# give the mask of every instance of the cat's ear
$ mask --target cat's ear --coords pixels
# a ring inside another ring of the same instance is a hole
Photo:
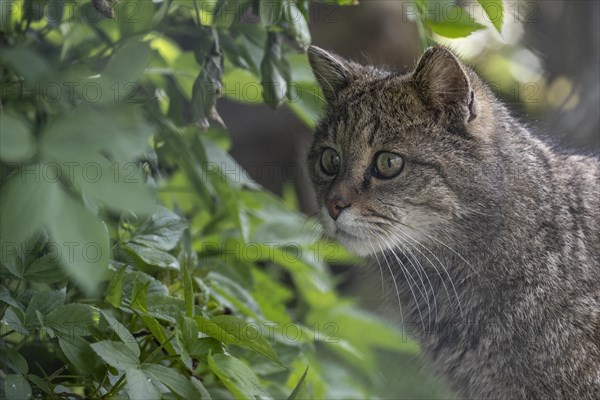
[[[308,59],[314,74],[325,96],[327,101],[331,101],[337,97],[337,93],[348,85],[354,78],[354,67],[352,63],[334,54],[315,46],[308,47]]]
[[[419,91],[424,97],[426,102],[435,109],[442,112],[446,111],[455,114],[457,110],[461,116],[468,122],[476,117],[474,104],[475,100],[473,91],[469,77],[463,65],[451,51],[441,46],[435,46],[427,49],[419,61],[413,74],[413,78]]]

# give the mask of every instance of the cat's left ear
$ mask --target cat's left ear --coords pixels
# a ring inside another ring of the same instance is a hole
[[[457,111],[467,123],[476,118],[475,107],[475,97],[469,77],[463,65],[451,51],[442,46],[437,46],[428,48],[419,61],[412,76],[420,93],[424,96],[424,100],[437,111],[445,112],[455,115]]]

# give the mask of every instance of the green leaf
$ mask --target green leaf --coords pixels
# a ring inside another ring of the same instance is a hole
[[[19,245],[9,242],[3,244],[2,259],[0,262],[17,278],[34,282],[47,283],[53,283],[64,280],[66,277],[59,263],[59,257],[56,246],[48,242],[48,235],[43,229]]]
[[[166,367],[158,364],[147,364],[142,364],[142,371],[152,379],[162,382],[169,390],[185,399],[205,399],[206,397],[202,396],[201,392],[197,390],[195,386],[175,369]]]
[[[145,313],[147,312],[147,293],[150,286],[150,282],[136,279],[133,288],[131,296],[131,309]]]
[[[300,394],[305,386],[307,374],[308,374],[308,368],[309,370],[308,366],[300,379],[298,383],[288,398],[288,400],[293,400],[297,399]]]
[[[213,26],[223,29],[224,28],[229,28],[239,17],[239,12],[240,4],[239,0],[218,0],[213,12],[213,18],[212,22]]]
[[[46,315],[53,311],[54,309],[63,305],[65,300],[66,294],[65,290],[56,290],[52,291],[43,291],[35,292],[28,305],[25,314],[25,325],[28,327],[34,327],[39,325],[38,317],[36,312],[38,312],[42,315]]]
[[[95,157],[91,156],[86,160],[81,162],[74,161],[63,167],[64,174],[70,177],[72,182],[77,186],[88,196],[116,211],[130,211],[140,214],[149,214],[157,208],[154,195],[147,184],[143,166],[137,162],[120,163],[111,161],[99,155]]]
[[[147,310],[146,309],[147,314],[159,319],[174,323],[177,319],[178,315],[185,312],[185,304],[183,300],[175,297],[152,294],[152,295],[147,296],[146,304]]]
[[[31,47],[27,46],[19,46],[17,47],[4,49],[0,54],[0,60],[5,64],[14,68],[16,72],[24,78],[27,85],[32,85],[39,81],[52,70],[46,58],[41,55]]]
[[[292,37],[303,49],[307,49],[311,42],[311,37],[309,28],[306,19],[296,4],[293,0],[282,0],[284,7],[284,13],[285,19],[289,25],[288,31]]]
[[[36,150],[36,144],[32,134],[31,129],[27,121],[20,116],[9,112],[0,113],[0,142],[3,146],[0,146],[0,159],[10,162],[16,162],[25,160],[33,156]]]
[[[216,353],[222,353],[225,351],[222,344],[217,340],[213,338],[209,337],[199,338],[189,349],[189,355],[195,358],[204,360],[209,353],[215,354]]]
[[[120,370],[124,370],[135,369],[140,365],[138,357],[130,348],[130,347],[123,343],[112,341],[103,341],[91,344],[92,349],[108,364]]]
[[[93,110],[80,105],[69,113],[64,113],[49,124],[42,134],[40,148],[44,155],[59,162],[67,169],[70,165],[87,167],[86,163],[93,164],[98,157],[97,153],[108,154],[120,168],[125,168],[129,162],[143,155],[148,147],[147,138],[153,133],[151,128],[141,116],[137,110],[128,106],[116,107],[106,107],[101,110]],[[85,176],[81,178],[92,180],[96,178]]]
[[[29,331],[25,325],[25,316],[24,312],[17,308],[9,307],[5,312],[2,321],[5,324],[10,328],[21,334],[25,336],[29,335]]]
[[[283,4],[284,0],[260,0],[259,7],[259,15],[263,24],[267,27],[277,26],[282,20],[283,8]]]
[[[194,316],[194,297],[192,280],[189,271],[188,271],[186,263],[184,262],[181,270],[183,282],[186,317],[190,318]]]
[[[73,335],[62,335],[58,337],[58,342],[61,349],[66,358],[71,362],[76,369],[81,372],[87,374],[92,374],[99,366],[103,365],[102,361],[92,349],[89,342],[79,336]]]
[[[100,322],[105,321],[113,332],[115,332],[125,345],[126,345],[131,349],[135,356],[139,358],[140,354],[140,350],[136,340],[126,327],[119,322],[114,318],[109,315],[104,311],[100,310],[103,318],[104,319]]]
[[[89,294],[97,293],[100,281],[106,278],[108,274],[109,246],[109,239],[107,230],[105,225],[97,219],[82,206],[63,193],[60,205],[55,206],[53,218],[48,225],[51,235],[60,251],[61,263],[69,275],[78,284]]]
[[[228,305],[233,309],[242,311],[245,314],[254,318],[262,318],[262,313],[255,299],[244,287],[228,277],[215,272],[211,271],[207,277],[211,287],[213,296],[218,299],[221,303]]]
[[[126,372],[126,377],[127,381],[126,388],[130,399],[135,400],[159,400],[161,397],[160,393],[151,381],[151,378],[147,377],[139,368],[129,368]]]
[[[4,379],[4,395],[7,400],[23,400],[32,398],[32,392],[31,387],[29,383],[23,375],[7,374]]]
[[[131,238],[132,242],[165,251],[171,250],[177,245],[188,225],[186,220],[167,208],[159,207],[156,212],[149,217],[141,221],[140,225],[134,232]]]
[[[147,294],[150,295],[155,294],[161,296],[168,296],[168,291],[166,286],[156,279],[149,275],[138,271],[133,272],[125,272],[123,279],[122,290],[122,307],[128,307],[132,305],[132,299],[134,299],[134,292],[139,290],[138,286],[143,283],[148,283]]]
[[[163,268],[178,269],[180,268],[179,261],[175,257],[164,251],[163,251],[131,242],[123,245],[123,248],[138,256],[146,264]]]
[[[119,23],[123,36],[130,36],[135,34],[149,31],[152,29],[155,9],[155,3],[152,1],[136,1],[126,0],[120,2],[117,7],[117,12]],[[131,61],[136,61],[135,59]]]
[[[180,162],[180,168],[184,171],[192,186],[195,192],[200,198],[204,205],[212,209],[214,207],[213,200],[214,189],[211,184],[204,169],[205,163],[202,159],[201,155],[191,151],[188,143],[184,139],[179,131],[171,124],[162,122],[161,125],[160,135],[173,153],[178,155]]]
[[[163,346],[167,353],[173,356],[178,355],[172,343],[171,342],[171,338],[167,334],[164,327],[154,318],[147,316],[142,316],[141,318],[144,323],[156,340]]]
[[[263,88],[263,96],[264,102],[274,108],[282,104],[288,89],[288,85],[281,67],[281,38],[276,32],[269,33],[265,49],[265,54],[261,64],[261,84]]]
[[[259,397],[268,396],[267,392],[260,384],[258,379],[252,370],[248,366],[238,359],[234,357],[221,354],[212,355],[208,354],[208,365],[210,369],[221,381],[234,396],[237,399],[252,399]]]
[[[261,104],[263,101],[262,93],[260,85],[260,80],[253,72],[240,68],[232,68],[227,69],[223,77],[223,84],[224,88],[223,92],[226,97],[236,102],[252,104]]]
[[[444,1],[428,1],[425,9],[436,9],[436,5],[430,5],[433,3],[438,3],[437,8],[441,8],[443,12],[425,12],[425,25],[431,29],[435,33],[448,38],[456,38],[465,37],[478,30],[485,28],[484,26],[474,21],[473,17],[464,9],[455,4]]]
[[[231,344],[247,348],[253,350],[279,365],[283,365],[277,354],[272,348],[268,341],[256,327],[238,318],[227,315],[219,315],[209,320],[201,316],[194,317],[200,331],[207,335],[216,339],[226,344]]]
[[[149,63],[152,56],[152,51],[148,42],[142,42],[137,38],[133,38],[127,40],[116,50],[104,69],[103,74],[110,82],[118,84],[124,88],[125,84],[130,84],[138,80]],[[130,4],[148,3],[146,2],[127,2]]]
[[[98,325],[100,315],[99,310],[87,304],[75,303],[70,303],[55,308],[48,313],[45,318],[44,323],[47,328],[51,328],[55,333],[72,336],[72,335],[83,336],[91,335],[90,327]]]
[[[176,339],[178,344],[181,349],[182,353],[182,358],[189,358],[191,354],[191,350],[196,342],[198,341],[198,335],[199,331],[196,323],[193,319],[180,315],[177,320],[176,329],[175,327],[176,335]]]
[[[28,372],[28,364],[25,358],[18,352],[12,348],[7,346],[5,343],[0,343],[0,355],[2,360],[3,366],[6,365],[16,373],[23,375],[26,375]]]
[[[24,309],[24,308],[23,304],[13,297],[9,290],[4,286],[0,284],[0,301],[17,308],[20,309]]]
[[[36,282],[49,284],[62,281],[67,277],[60,265],[57,254],[47,254],[32,262],[25,270],[24,278],[32,282]]]
[[[126,271],[126,267],[122,267],[114,274],[109,283],[107,290],[106,301],[118,309],[121,305],[123,290],[123,280]]]
[[[220,182],[226,181],[227,185],[223,185],[219,188],[221,195],[229,194],[237,198],[237,192],[231,189],[250,188],[248,189],[260,190],[262,187],[249,177],[249,174],[245,172],[243,167],[226,151],[211,139],[204,137],[202,140],[202,144],[207,154],[207,159],[205,162],[210,168],[208,176]]]
[[[489,19],[492,23],[499,33],[501,33],[502,28],[504,20],[504,7],[503,0],[477,0],[482,7],[486,13]]]
[[[51,391],[49,386],[47,382],[38,376],[33,374],[27,374],[27,379],[33,383],[45,393],[47,394],[51,394]]]
[[[18,247],[46,224],[54,218],[56,210],[60,208],[64,196],[59,184],[52,180],[46,179],[50,173],[45,171],[52,171],[47,164],[38,164],[27,167],[27,171],[32,173],[19,173],[3,186],[0,195],[0,236],[4,246],[8,244]]]

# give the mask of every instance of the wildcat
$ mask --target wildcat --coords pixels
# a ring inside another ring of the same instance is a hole
[[[308,49],[309,61],[327,102],[323,117],[317,125],[307,160],[326,231],[351,251],[370,260],[392,274],[391,285],[399,303],[401,317],[419,341],[429,363],[461,397],[481,399],[600,399],[600,164],[597,158],[558,154],[536,138],[507,111],[478,76],[445,47],[430,47],[408,74],[358,64],[313,46]]]

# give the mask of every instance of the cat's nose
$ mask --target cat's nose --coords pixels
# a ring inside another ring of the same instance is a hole
[[[350,207],[351,204],[345,196],[341,194],[337,194],[325,200],[326,206],[328,210],[329,214],[333,220],[337,220],[340,213],[343,209]]]

